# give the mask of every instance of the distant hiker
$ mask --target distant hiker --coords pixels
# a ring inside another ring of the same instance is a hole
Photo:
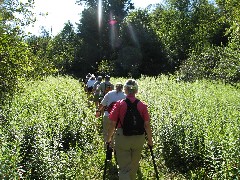
[[[114,89],[114,85],[110,82],[110,76],[108,75],[105,76],[105,81],[100,83],[101,84],[97,87],[97,91],[99,91],[99,98],[101,102],[103,98],[109,91],[110,91]]]
[[[126,96],[123,92],[123,84],[119,82],[120,83],[116,83],[115,88],[116,89],[109,92],[106,94],[101,102],[99,107],[96,113],[96,117],[99,117],[101,112],[103,108],[104,109],[103,122],[103,132],[104,142],[108,141],[107,140],[107,136],[110,123],[110,121],[108,117],[114,104],[119,100],[127,98],[126,97]]]
[[[109,115],[109,118],[111,122],[110,124],[107,141],[106,142],[108,145],[112,140],[112,136],[114,132],[116,125],[117,127],[115,137],[115,146],[117,160],[119,167],[119,180],[135,180],[137,172],[139,165],[141,154],[145,140],[145,132],[147,135],[148,145],[152,147],[153,146],[152,137],[152,132],[150,124],[150,118],[147,107],[143,102],[136,99],[135,95],[138,91],[138,85],[136,81],[132,79],[129,79],[124,86],[124,89],[127,96],[125,100],[117,101]]]
[[[87,84],[87,83],[89,79],[92,75],[93,74],[88,73],[85,78],[84,80],[85,88],[84,89],[86,93],[87,91],[87,87],[88,89]]]
[[[98,80],[94,83],[93,87],[94,99],[93,100],[97,109],[99,106],[100,101],[99,98],[99,93],[100,93],[98,89],[97,91],[97,88],[100,84],[102,81],[102,76],[98,76],[97,79]]]
[[[93,73],[87,82],[87,94],[89,99],[93,93],[93,86],[96,81],[96,79],[94,75]]]

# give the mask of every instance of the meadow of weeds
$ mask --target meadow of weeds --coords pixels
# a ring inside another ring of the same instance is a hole
[[[15,94],[11,101],[3,106],[1,110],[0,123],[1,127],[0,132],[0,179],[102,179],[105,156],[102,134],[101,118],[95,119],[95,108],[93,103],[89,105],[81,83],[71,77],[47,77],[44,81],[27,82],[22,91]],[[154,140],[154,154],[161,179],[238,179],[240,174],[240,90],[235,87],[217,82],[197,81],[192,83],[178,81],[174,78],[169,76],[149,77],[142,76],[139,80],[139,92],[137,97],[147,103],[151,117]],[[137,179],[154,179],[155,175],[149,150],[146,145],[143,152]],[[108,164],[107,179],[118,179],[115,159],[113,162]],[[124,83],[125,78],[114,78],[113,82],[120,81]]]

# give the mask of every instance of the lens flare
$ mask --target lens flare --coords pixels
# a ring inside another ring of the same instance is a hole
[[[118,45],[116,44],[118,44],[118,40],[117,27],[116,29],[117,22],[114,15],[113,16],[112,12],[110,12],[109,20],[110,30],[110,40],[111,46],[114,50]]]
[[[102,0],[99,0],[98,3],[98,20],[99,30],[101,28],[102,22]]]
[[[127,24],[131,37],[131,38],[136,46],[139,47],[140,47],[140,45],[136,35],[134,31],[134,28],[133,27],[129,22],[128,25]]]

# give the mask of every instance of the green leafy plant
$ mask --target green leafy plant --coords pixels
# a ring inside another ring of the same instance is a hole
[[[1,145],[0,152],[0,178],[7,179],[23,178],[28,179],[102,179],[105,156],[104,145],[102,134],[101,120],[94,117],[95,109],[94,105],[88,105],[87,96],[78,81],[70,77],[48,77],[41,81],[26,82],[22,91],[15,94],[12,98],[11,103],[2,106],[1,117],[0,141]],[[236,179],[239,175],[239,123],[239,90],[233,86],[223,84],[219,82],[213,82],[202,80],[191,83],[177,80],[174,76],[166,76],[150,77],[142,76],[139,80],[139,92],[136,96],[147,104],[150,115],[153,132],[155,160],[161,179]],[[155,178],[155,174],[149,150],[146,145],[143,150],[137,179]],[[114,159],[109,166],[107,177],[118,180],[116,163]],[[125,82],[125,78],[112,78],[112,83]]]

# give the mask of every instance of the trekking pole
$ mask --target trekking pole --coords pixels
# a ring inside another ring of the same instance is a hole
[[[152,146],[148,145],[151,153],[153,163],[156,176],[156,179],[159,180],[159,177],[156,164],[155,162],[155,158],[153,152]]]
[[[109,162],[112,158],[112,154],[113,150],[111,146],[110,148],[110,143],[107,143],[106,154],[106,156],[104,168],[103,180],[107,179],[106,178],[107,163],[108,160]]]
[[[106,174],[107,164],[107,159],[106,157],[105,162],[104,169],[103,180],[107,179],[106,178]]]

